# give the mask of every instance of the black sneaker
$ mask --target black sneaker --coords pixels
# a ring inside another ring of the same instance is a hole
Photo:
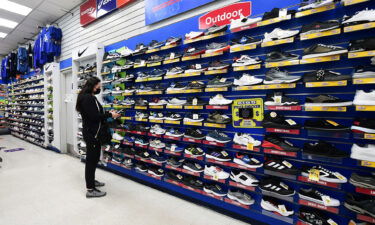
[[[300,35],[302,35],[314,33],[321,32],[337,28],[340,26],[340,22],[337,20],[328,20],[330,21],[319,22],[321,21],[310,23],[312,24],[304,25],[302,27],[300,33]]]
[[[149,131],[150,127],[146,127],[145,125],[141,124],[136,124],[134,128],[135,132],[136,131],[146,132]]]
[[[140,162],[137,162],[135,165],[135,169],[142,172],[146,172],[148,168],[147,167],[144,163]]]
[[[232,85],[234,83],[230,81],[226,78],[223,78],[219,76],[214,77],[213,79],[209,80],[207,84],[207,88],[211,88],[224,87],[228,87]]]
[[[187,161],[183,164],[183,168],[192,172],[194,172],[199,173],[204,171],[204,168],[199,164],[195,162],[191,161]]]
[[[264,169],[267,170],[268,170],[281,173],[293,175],[297,175],[299,172],[299,170],[292,164],[286,160],[271,159],[264,164]]]
[[[197,113],[188,113],[185,115],[184,122],[201,122],[205,119],[202,117],[203,116]]]
[[[262,126],[266,128],[272,128],[291,129],[299,129],[301,126],[291,119],[286,119],[281,115],[275,112],[270,112],[266,114],[262,123]]]
[[[167,160],[167,164],[175,168],[177,168],[181,166],[182,166],[182,164],[184,161],[184,159],[180,159],[175,157],[171,157]]]
[[[293,144],[286,140],[274,134],[269,134],[271,135],[266,135],[262,143],[262,147],[267,148],[283,151],[295,152],[301,150],[297,147],[293,146]]]
[[[374,218],[375,218],[375,199],[373,198],[354,196],[350,194],[349,193],[344,204],[345,207],[350,210],[357,213],[364,215],[368,215]]]
[[[153,70],[147,73],[151,79],[152,78],[161,77],[165,75],[166,73],[166,71],[164,70],[157,69],[153,69]]]
[[[205,136],[202,132],[201,130],[193,128],[190,128],[186,130],[185,135],[186,138],[200,139],[204,139],[205,137]]]
[[[346,177],[339,173],[340,172],[335,172],[321,166],[304,166],[302,169],[301,175],[305,177],[309,177],[311,170],[318,170],[319,172],[319,180],[328,182],[333,183],[346,183],[347,181]]]
[[[352,101],[348,100],[341,99],[337,97],[323,94],[315,97],[306,97],[305,102],[305,106],[350,106],[353,104]]]
[[[220,196],[221,197],[226,196],[227,192],[227,191],[224,190],[220,185],[216,184],[205,184],[203,188],[203,190],[207,193],[212,194],[216,196]]]
[[[356,118],[353,122],[352,127],[351,125],[351,130],[355,132],[362,133],[375,133],[375,121],[374,119],[364,118]]]
[[[203,82],[199,81],[192,81],[187,85],[187,89],[201,89],[205,87],[205,84]]]
[[[303,152],[307,154],[314,155],[322,157],[335,158],[342,158],[349,157],[349,154],[336,148],[335,146],[327,142],[320,140],[318,142],[314,143],[305,143],[303,148]]]
[[[147,48],[147,46],[142,43],[139,44],[138,45],[137,43],[136,48],[133,54],[142,54],[146,52]]]
[[[286,52],[278,51],[275,51],[268,53],[266,57],[266,62],[275,62],[291,60],[295,60],[299,58],[299,56],[298,55]]]
[[[351,79],[351,76],[347,75],[341,75],[340,73],[327,70],[316,70],[316,71],[305,73],[303,76],[303,81],[306,82],[311,82],[330,81],[336,81],[347,80]]]
[[[215,111],[215,112],[209,114],[208,119],[207,117],[207,122],[221,124],[228,124],[232,122],[231,117],[230,117],[226,115],[218,113],[220,112]]]
[[[321,44],[316,44],[308,48],[304,49],[303,55],[302,59],[314,58],[319,57],[335,55],[346,53],[349,51],[345,48],[338,46],[327,45]]]
[[[207,45],[206,46],[206,53],[218,52],[223,51],[228,49],[229,47],[228,43],[224,42],[225,43],[218,43],[214,42],[212,43],[211,43]]]
[[[360,175],[356,173],[352,173],[351,177],[349,182],[354,185],[354,186],[359,187],[370,189],[375,189],[375,176],[373,175],[366,176],[364,175]]]
[[[166,44],[165,44],[166,46],[174,44],[179,44],[177,43],[181,42],[182,38],[180,37],[170,37],[166,40]]]
[[[148,173],[152,174],[152,175],[160,177],[164,176],[164,170],[162,168],[154,166],[152,166],[148,169]]]
[[[296,99],[294,99],[286,96],[281,92],[275,92],[271,94],[267,94],[266,100],[264,104],[267,106],[285,106],[296,105],[300,102]]]
[[[341,125],[335,121],[329,120],[320,119],[318,120],[306,120],[304,125],[305,129],[311,130],[328,131],[347,131],[351,128]]]
[[[201,48],[190,47],[186,49],[184,55],[185,56],[193,56],[203,54],[205,53],[206,49],[202,48]]]
[[[221,32],[225,32],[228,28],[228,25],[219,26],[215,25],[211,26],[213,27],[208,28],[206,32],[205,31],[205,35],[209,35]]]
[[[218,70],[227,68],[231,65],[227,63],[223,63],[220,61],[215,61],[210,63],[209,62],[208,70]]]
[[[179,182],[182,182],[183,180],[183,175],[174,171],[168,171],[167,173],[167,177],[172,180]]]
[[[150,158],[150,154],[146,151],[145,150],[141,150],[139,149],[136,153],[135,155],[143,159],[148,159]]]
[[[351,40],[349,44],[350,52],[364,51],[368,51],[375,50],[375,38],[371,37],[372,38],[367,38],[356,40]]]
[[[187,103],[186,105],[194,106],[197,105],[202,106],[207,104],[207,102],[206,102],[200,98],[198,97],[190,97],[187,99]]]
[[[128,155],[133,156],[134,156],[136,152],[137,151],[133,148],[128,147],[123,149],[123,153]]]
[[[203,187],[204,183],[202,181],[195,177],[186,175],[183,179],[183,184],[184,184],[195,189],[203,189]]]
[[[374,78],[375,76],[375,66],[359,66],[355,68],[355,71],[353,75],[353,78]]]
[[[307,224],[316,225],[323,225],[338,224],[334,220],[328,217],[320,211],[310,208],[305,207],[301,207],[299,211],[298,218],[301,221]]]
[[[153,49],[158,48],[164,45],[166,43],[164,42],[159,42],[155,40],[152,40],[149,45],[148,48],[149,49]]]
[[[262,21],[268,20],[270,19],[277,18],[279,17],[279,13],[280,9],[278,8],[273,8],[270,12],[266,12],[263,14]]]
[[[188,155],[197,156],[201,156],[205,155],[205,152],[199,147],[193,145],[189,145],[191,146],[186,147],[184,151],[185,155],[187,154]]]
[[[232,159],[232,157],[224,150],[211,150],[207,155],[206,153],[206,158],[211,159],[213,159],[219,161],[223,161],[223,162],[227,161],[231,161]]]
[[[327,196],[315,189],[311,188],[307,189],[301,188],[300,187],[299,194],[300,199],[303,199],[308,201],[317,203],[323,205],[334,207],[338,207],[340,205],[340,201],[336,199],[330,197],[330,201],[325,201],[323,196]]]
[[[147,100],[146,100],[142,98],[138,98],[137,100],[136,98],[135,105],[138,106],[147,106],[148,104]]]
[[[294,190],[284,183],[278,180],[271,178],[267,179],[264,179],[260,181],[259,187],[262,191],[262,193],[275,194],[281,196],[292,196],[295,194],[295,190]]]

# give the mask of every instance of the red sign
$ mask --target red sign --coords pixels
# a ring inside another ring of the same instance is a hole
[[[117,8],[120,8],[126,5],[131,3],[133,0],[117,0]]]
[[[96,20],[96,8],[97,10],[96,4],[96,0],[88,0],[80,6],[80,24],[83,26],[87,25],[92,22]]]
[[[215,24],[219,26],[230,24],[232,19],[233,20],[238,19],[242,17],[247,17],[251,15],[251,3],[253,2],[243,2],[239,3],[236,3],[210,12],[204,15],[199,18],[199,29],[207,29]]]

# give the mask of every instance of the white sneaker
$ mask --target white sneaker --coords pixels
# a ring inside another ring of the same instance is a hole
[[[234,101],[232,100],[231,100],[224,98],[222,94],[217,94],[217,95],[211,98],[210,97],[209,104],[212,105],[228,105],[232,103]]]
[[[160,148],[165,148],[166,144],[165,146],[165,143],[161,142],[162,141],[155,139],[157,140],[153,140],[150,142],[150,146],[155,148],[162,149]]]
[[[81,148],[85,148],[87,146],[85,142],[84,141],[80,141],[79,145]]]
[[[153,105],[157,106],[169,104],[167,103],[169,102],[164,99],[161,99],[156,102],[150,102],[149,105]]]
[[[134,51],[125,46],[126,47],[123,47],[119,53],[123,56],[125,57],[128,56],[132,55],[134,52]]]
[[[294,214],[294,211],[292,210],[288,210],[287,211],[286,206],[281,204],[279,205],[276,203],[269,200],[262,199],[261,203],[261,207],[266,210],[269,211],[273,212],[277,212],[279,214],[283,216],[289,216]],[[286,210],[282,210],[280,209],[285,208]]]
[[[345,24],[357,22],[370,22],[375,21],[375,10],[371,9],[372,10],[364,9],[366,10],[358,11],[356,14],[349,18],[345,20],[345,15],[344,17],[344,21],[341,23],[345,25]]]
[[[117,133],[113,133],[112,137],[115,141],[116,140],[120,141],[124,139],[124,137],[123,137]]]
[[[157,125],[152,126],[150,130],[150,133],[156,134],[160,135],[165,133],[167,131],[159,126],[161,125],[155,124]]]
[[[260,141],[256,140],[248,134],[244,133],[236,133],[233,140],[234,142],[235,143],[240,145],[247,146],[249,144],[253,144],[253,146],[258,146],[262,143]]]
[[[230,29],[232,30],[233,29],[245,26],[251,25],[260,21],[261,21],[262,18],[260,17],[253,18],[241,17],[241,18],[234,20],[231,21]]]
[[[371,92],[366,92],[362,90],[357,90],[354,99],[353,104],[356,105],[375,105],[375,90],[369,91]]]
[[[83,127],[82,121],[80,124],[79,122],[78,128],[82,129]]]
[[[169,101],[168,105],[183,105],[187,103],[187,102],[186,100],[182,100],[177,98],[173,98],[170,100]]]
[[[252,76],[249,74],[244,73],[241,77],[240,79],[235,79],[234,81],[234,85],[239,86],[247,86],[257,84],[259,84],[263,82],[263,79],[259,78],[257,78],[254,76]]]
[[[242,184],[246,186],[257,186],[259,182],[255,177],[250,174],[246,172],[242,172],[240,171],[238,172],[232,171],[230,175],[230,178],[234,181],[238,183]]]
[[[318,8],[333,3],[333,0],[323,0],[321,1],[317,1],[315,2],[302,7],[298,8],[298,11],[302,11],[310,9]]]
[[[185,33],[185,38],[188,39],[194,39],[203,35],[205,33],[200,31],[194,32],[196,31],[191,31],[190,33],[186,34]]]
[[[229,177],[229,173],[225,172],[224,170],[219,167],[213,166],[208,166],[206,165],[204,170],[204,174],[210,176],[216,177],[221,180],[223,179],[227,179]]]
[[[259,57],[253,58],[247,55],[241,55],[241,57],[235,60],[235,61],[232,65],[233,67],[246,66],[251,65],[258,64],[262,61],[258,58]]]
[[[264,37],[263,43],[264,42],[275,40],[283,39],[295,36],[296,35],[299,33],[299,30],[284,30],[279,28],[275,28],[272,32],[268,33],[266,32],[264,35],[265,39]]]
[[[351,151],[351,158],[359,160],[361,160],[375,162],[375,145],[373,144],[369,144],[364,146],[360,146],[356,144],[353,144]]]

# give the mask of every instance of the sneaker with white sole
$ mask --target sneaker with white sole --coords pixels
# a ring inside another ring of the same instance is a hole
[[[113,133],[112,138],[112,139],[120,141],[124,139],[124,137],[117,133]]]
[[[371,22],[375,21],[375,10],[373,9],[367,9],[360,11],[356,12],[356,14],[350,17],[348,17],[344,16],[344,21],[341,23],[345,26],[352,24],[358,24]]]
[[[254,139],[251,135],[244,133],[236,133],[233,139],[233,142],[239,145],[245,146],[249,146],[247,145],[252,144],[254,146],[260,146],[261,144],[261,142],[257,140]]]
[[[171,98],[173,99],[169,100],[168,105],[182,105],[186,104],[187,101],[185,100],[180,99],[176,98]]]
[[[222,168],[215,166],[206,165],[204,170],[204,174],[208,176],[211,176],[221,180],[225,180],[225,179],[229,178],[229,173],[225,172]]]
[[[299,30],[284,30],[279,28],[275,28],[272,32],[268,33],[266,32],[264,35],[264,37],[263,42],[267,42],[270,41],[283,39],[295,36],[296,35],[299,33]]]
[[[334,3],[334,0],[316,0],[310,1],[312,0],[308,1],[307,0],[307,4],[302,3],[301,7],[298,8],[298,11],[302,11],[310,9],[318,8],[321,7]]]
[[[253,58],[247,55],[241,55],[241,57],[239,58],[237,58],[233,61],[236,61],[231,65],[234,67],[245,66],[257,64],[261,63],[261,60],[257,57]]]
[[[244,192],[240,190],[229,189],[228,194],[227,192],[227,197],[230,199],[234,200],[244,205],[250,205],[254,204],[255,201],[254,200],[251,196]]]
[[[234,83],[233,84],[237,86],[247,86],[252,85],[259,84],[263,82],[263,79],[255,77],[256,76],[252,76],[249,74],[245,73],[238,79],[234,79]]]
[[[357,90],[354,99],[353,104],[356,105],[375,105],[375,90],[371,90],[370,92],[367,92],[363,90]]]
[[[352,159],[368,161],[373,162],[375,162],[375,145],[373,144],[369,144],[362,146],[355,144],[354,143],[351,149],[351,156],[350,156]]]
[[[186,34],[185,33],[185,37],[188,41],[190,39],[194,39],[204,35],[204,32],[198,31],[191,31],[190,33]]]
[[[287,209],[285,205],[281,204],[279,204],[276,200],[276,199],[268,197],[263,197],[261,201],[261,207],[266,210],[268,211],[275,212],[285,217],[290,216],[294,214],[294,211],[291,209]]]
[[[259,180],[257,179],[252,175],[246,172],[244,172],[237,170],[232,170],[230,174],[230,179],[238,183],[242,184],[246,186],[258,186],[259,182]]]
[[[242,17],[238,19],[236,19],[231,21],[230,27],[230,31],[231,30],[242,27],[247,26],[249,26],[258,22],[261,21],[262,18],[260,17],[252,18]]]
[[[211,98],[210,97],[209,104],[212,105],[227,105],[232,104],[233,100],[228,99],[224,98],[225,97],[221,94],[217,94],[217,95]]]

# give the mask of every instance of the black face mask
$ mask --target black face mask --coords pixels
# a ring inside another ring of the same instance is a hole
[[[101,91],[101,89],[99,88],[93,93],[96,95],[100,93]]]

